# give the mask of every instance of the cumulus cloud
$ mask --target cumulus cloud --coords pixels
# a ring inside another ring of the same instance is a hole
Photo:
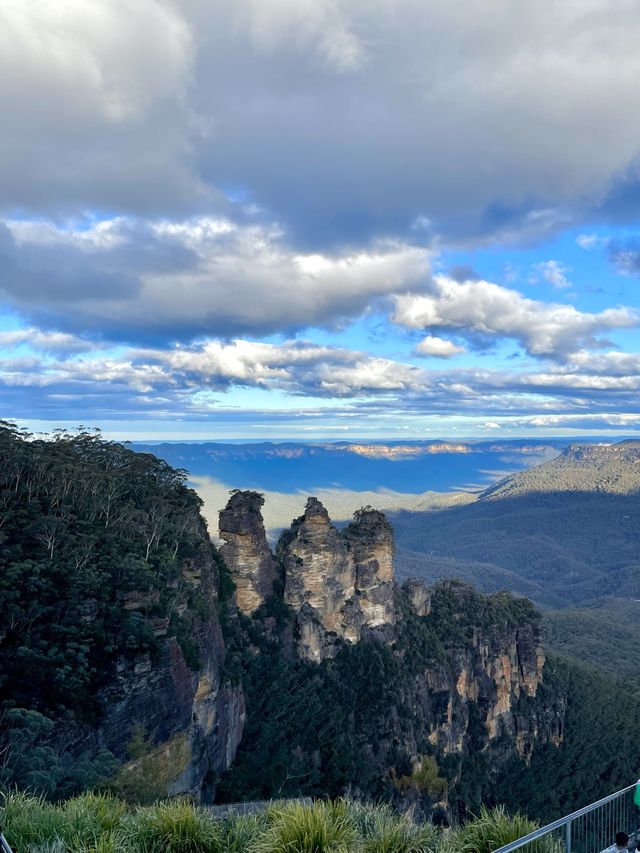
[[[449,358],[465,352],[465,348],[456,344],[449,340],[429,335],[424,338],[416,347],[416,353],[420,355],[429,356],[440,358]]]
[[[0,180],[5,210],[28,209],[51,214],[89,208],[153,211],[190,207],[205,200],[211,204],[220,193],[198,179],[192,157],[196,121],[189,99],[196,51],[191,24],[173,5],[153,0],[139,0],[134,5],[123,0],[97,0],[91,4],[76,0],[53,4],[43,0],[5,0],[0,7],[0,111],[7,118],[0,142]]]
[[[553,259],[536,264],[535,269],[537,273],[547,282],[558,289],[566,289],[571,287],[571,283],[567,277],[567,273],[571,270],[560,262]]]
[[[83,228],[28,221],[9,221],[0,231],[0,299],[32,320],[68,330],[94,332],[106,337],[184,340],[197,336],[272,333],[315,325],[331,325],[362,314],[375,299],[406,290],[421,291],[430,279],[428,250],[392,240],[338,253],[300,252],[290,246],[281,230],[265,224],[236,224],[230,220],[201,217],[189,220],[148,222],[129,218],[116,218]]]
[[[225,205],[224,195],[244,194],[293,228],[300,243],[321,245],[402,232],[421,220],[449,237],[481,239],[499,234],[543,233],[595,211],[635,217],[639,181],[640,118],[638,86],[640,21],[634,2],[539,3],[529,0],[516,6],[483,0],[470,7],[439,0],[386,2],[382,0],[185,0],[181,2],[105,0],[64,2],[5,0],[0,6],[0,110],[8,117],[0,142],[0,179],[4,209],[58,215],[90,209],[134,213],[195,215]]]
[[[598,313],[583,312],[570,305],[537,301],[525,297],[517,291],[486,281],[458,282],[444,276],[435,276],[433,293],[419,295],[409,294],[396,297],[392,321],[410,329],[441,330],[453,330],[462,335],[475,335],[490,341],[502,338],[515,339],[531,355],[557,358],[585,347],[600,347],[607,343],[600,337],[603,332],[624,328],[633,328],[640,325],[640,311],[626,307],[610,308]]]
[[[202,390],[225,391],[232,387],[250,387],[282,390],[290,394],[334,398],[421,390],[428,384],[428,376],[417,367],[351,350],[316,345],[306,341],[292,341],[279,344],[235,340],[228,343],[213,341],[188,347],[130,349],[118,354],[95,355],[61,360],[32,357],[6,359],[0,363],[4,382],[8,385],[25,385],[45,388],[67,383],[82,386],[87,383],[120,385],[142,394],[160,393],[197,395]]]

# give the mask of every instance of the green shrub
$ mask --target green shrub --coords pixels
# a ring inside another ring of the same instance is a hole
[[[221,850],[225,853],[247,853],[252,850],[260,836],[266,830],[268,818],[264,813],[254,815],[229,815],[220,822],[220,830]]]
[[[10,841],[12,848],[21,851],[29,851],[34,848],[55,845],[64,835],[64,819],[60,810],[54,806],[46,802],[43,797],[35,797],[21,792],[4,795],[2,803],[2,814],[0,818],[4,833]]]
[[[357,835],[355,826],[350,818],[348,805],[343,801],[330,802],[318,801],[310,805],[295,804],[270,810],[268,814],[269,824],[264,832],[253,845],[252,853],[350,853],[355,843]]]
[[[520,815],[509,816],[502,807],[489,810],[482,808],[479,816],[460,829],[443,831],[430,824],[421,825],[395,813],[389,804],[368,805],[344,799],[303,804],[274,805],[265,813],[243,816],[231,815],[216,821],[204,810],[185,800],[161,802],[132,811],[119,799],[103,794],[87,794],[54,806],[42,798],[19,793],[4,795],[0,812],[0,822],[15,853],[489,853],[535,829],[536,825]],[[553,838],[545,838],[531,846],[531,853],[562,853]]]
[[[123,803],[107,795],[88,794],[72,799],[61,805],[52,805],[42,798],[22,793],[11,793],[4,796],[0,821],[13,849],[24,853],[54,853],[70,851],[77,853],[106,853],[119,850],[116,835],[124,815],[125,807]]]
[[[490,853],[511,842],[537,829],[539,825],[519,814],[509,815],[501,805],[490,810],[482,807],[479,816],[451,835],[450,840],[454,843],[457,853]],[[556,843],[550,836],[527,846],[528,853],[559,853]]]
[[[439,831],[431,824],[418,825],[406,817],[398,816],[388,804],[366,805],[355,802],[348,803],[349,816],[358,833],[359,839],[358,853],[427,853],[435,850],[439,837]]]
[[[434,757],[428,756],[423,756],[410,775],[396,776],[395,770],[392,770],[392,783],[397,790],[404,792],[412,790],[426,794],[436,800],[441,800],[446,797],[448,789],[447,780],[439,775],[439,767]]]
[[[141,853],[221,853],[222,849],[221,845],[219,824],[206,813],[184,799],[160,803],[149,807],[139,808],[125,823],[125,841],[127,849]]]

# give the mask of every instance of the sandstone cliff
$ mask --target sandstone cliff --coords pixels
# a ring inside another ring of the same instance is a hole
[[[183,617],[190,615],[192,655],[198,662],[188,661],[176,636],[167,636],[169,618],[155,620],[156,651],[119,661],[114,679],[97,697],[102,710],[97,736],[98,745],[111,751],[125,763],[120,775],[126,787],[142,789],[155,796],[187,794],[200,797],[204,789],[215,787],[215,781],[231,766],[242,736],[245,716],[244,696],[240,685],[232,686],[224,679],[225,645],[219,617],[219,570],[215,554],[202,521],[197,518],[201,541],[191,558],[183,562],[180,578],[172,591],[174,610]],[[148,616],[149,602],[143,593],[128,594],[125,607],[143,619]],[[143,756],[131,756],[130,741],[141,734],[146,742]],[[199,601],[196,615],[190,608],[190,601]]]

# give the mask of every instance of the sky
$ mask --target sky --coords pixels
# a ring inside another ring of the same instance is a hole
[[[132,439],[393,438],[635,434],[640,428],[640,13],[636,0],[497,0],[91,0],[2,0],[0,15],[0,417],[43,431],[82,424],[101,427],[107,436]]]

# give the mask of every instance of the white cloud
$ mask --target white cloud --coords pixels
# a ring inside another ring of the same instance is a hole
[[[460,334],[477,335],[491,340],[503,338],[515,339],[533,356],[559,357],[575,351],[582,347],[596,347],[604,345],[600,335],[606,331],[623,328],[632,328],[640,325],[640,311],[626,307],[610,308],[598,313],[581,312],[571,305],[544,302],[528,299],[518,292],[486,281],[473,281],[459,282],[444,276],[435,276],[433,293],[422,295],[409,294],[396,297],[392,322],[414,329],[454,329]]]
[[[591,249],[598,245],[602,240],[600,236],[596,234],[580,234],[576,239],[576,244],[581,248],[587,250]]]
[[[572,353],[565,365],[553,364],[546,370],[511,371],[503,369],[462,368],[441,370],[427,370],[392,359],[375,357],[355,350],[318,345],[307,341],[292,341],[276,344],[238,339],[230,342],[215,340],[189,346],[133,348],[88,354],[33,355],[0,360],[0,380],[6,388],[41,388],[47,398],[75,400],[79,408],[110,405],[118,411],[127,409],[199,411],[202,405],[210,409],[210,393],[223,393],[233,388],[252,388],[280,392],[291,397],[343,400],[357,407],[353,416],[376,399],[401,413],[413,411],[459,413],[471,411],[480,416],[588,411],[636,411],[640,385],[640,357],[612,352],[591,357],[588,353]],[[492,418],[485,423],[500,423]]]
[[[542,277],[546,281],[558,289],[566,289],[571,287],[571,283],[568,279],[567,274],[571,270],[563,264],[555,260],[549,260],[536,264],[535,269]]]
[[[465,348],[456,344],[449,340],[429,335],[424,338],[416,347],[416,353],[420,355],[429,356],[440,358],[449,358],[465,352]]]
[[[625,429],[640,429],[640,414],[621,413],[596,414],[546,415],[539,415],[520,422],[522,425],[538,427],[558,427],[566,429],[604,429],[611,427]]]
[[[14,347],[27,344],[32,350],[48,353],[63,353],[84,352],[96,349],[96,344],[66,333],[42,331],[36,328],[27,328],[18,330],[0,331],[0,347]]]
[[[364,393],[417,390],[425,386],[428,377],[420,369],[388,359],[374,357],[356,351],[316,345],[305,341],[274,344],[236,340],[228,344],[213,341],[194,347],[173,349],[166,351],[142,350],[134,352],[134,358],[141,365],[148,363],[166,367],[169,377],[179,376],[188,383],[223,387],[229,384],[277,388],[291,393],[335,397],[356,396]]]
[[[331,325],[362,314],[377,298],[408,290],[421,291],[430,280],[430,252],[398,241],[382,241],[365,248],[334,253],[300,252],[290,245],[281,229],[261,224],[238,225],[225,218],[200,217],[188,220],[147,222],[121,217],[85,228],[56,226],[35,221],[8,221],[5,232],[4,255],[8,272],[0,283],[0,294],[14,309],[31,318],[73,330],[96,331],[108,337],[191,339],[195,336],[269,333],[315,325]],[[4,249],[0,238],[0,260]]]

